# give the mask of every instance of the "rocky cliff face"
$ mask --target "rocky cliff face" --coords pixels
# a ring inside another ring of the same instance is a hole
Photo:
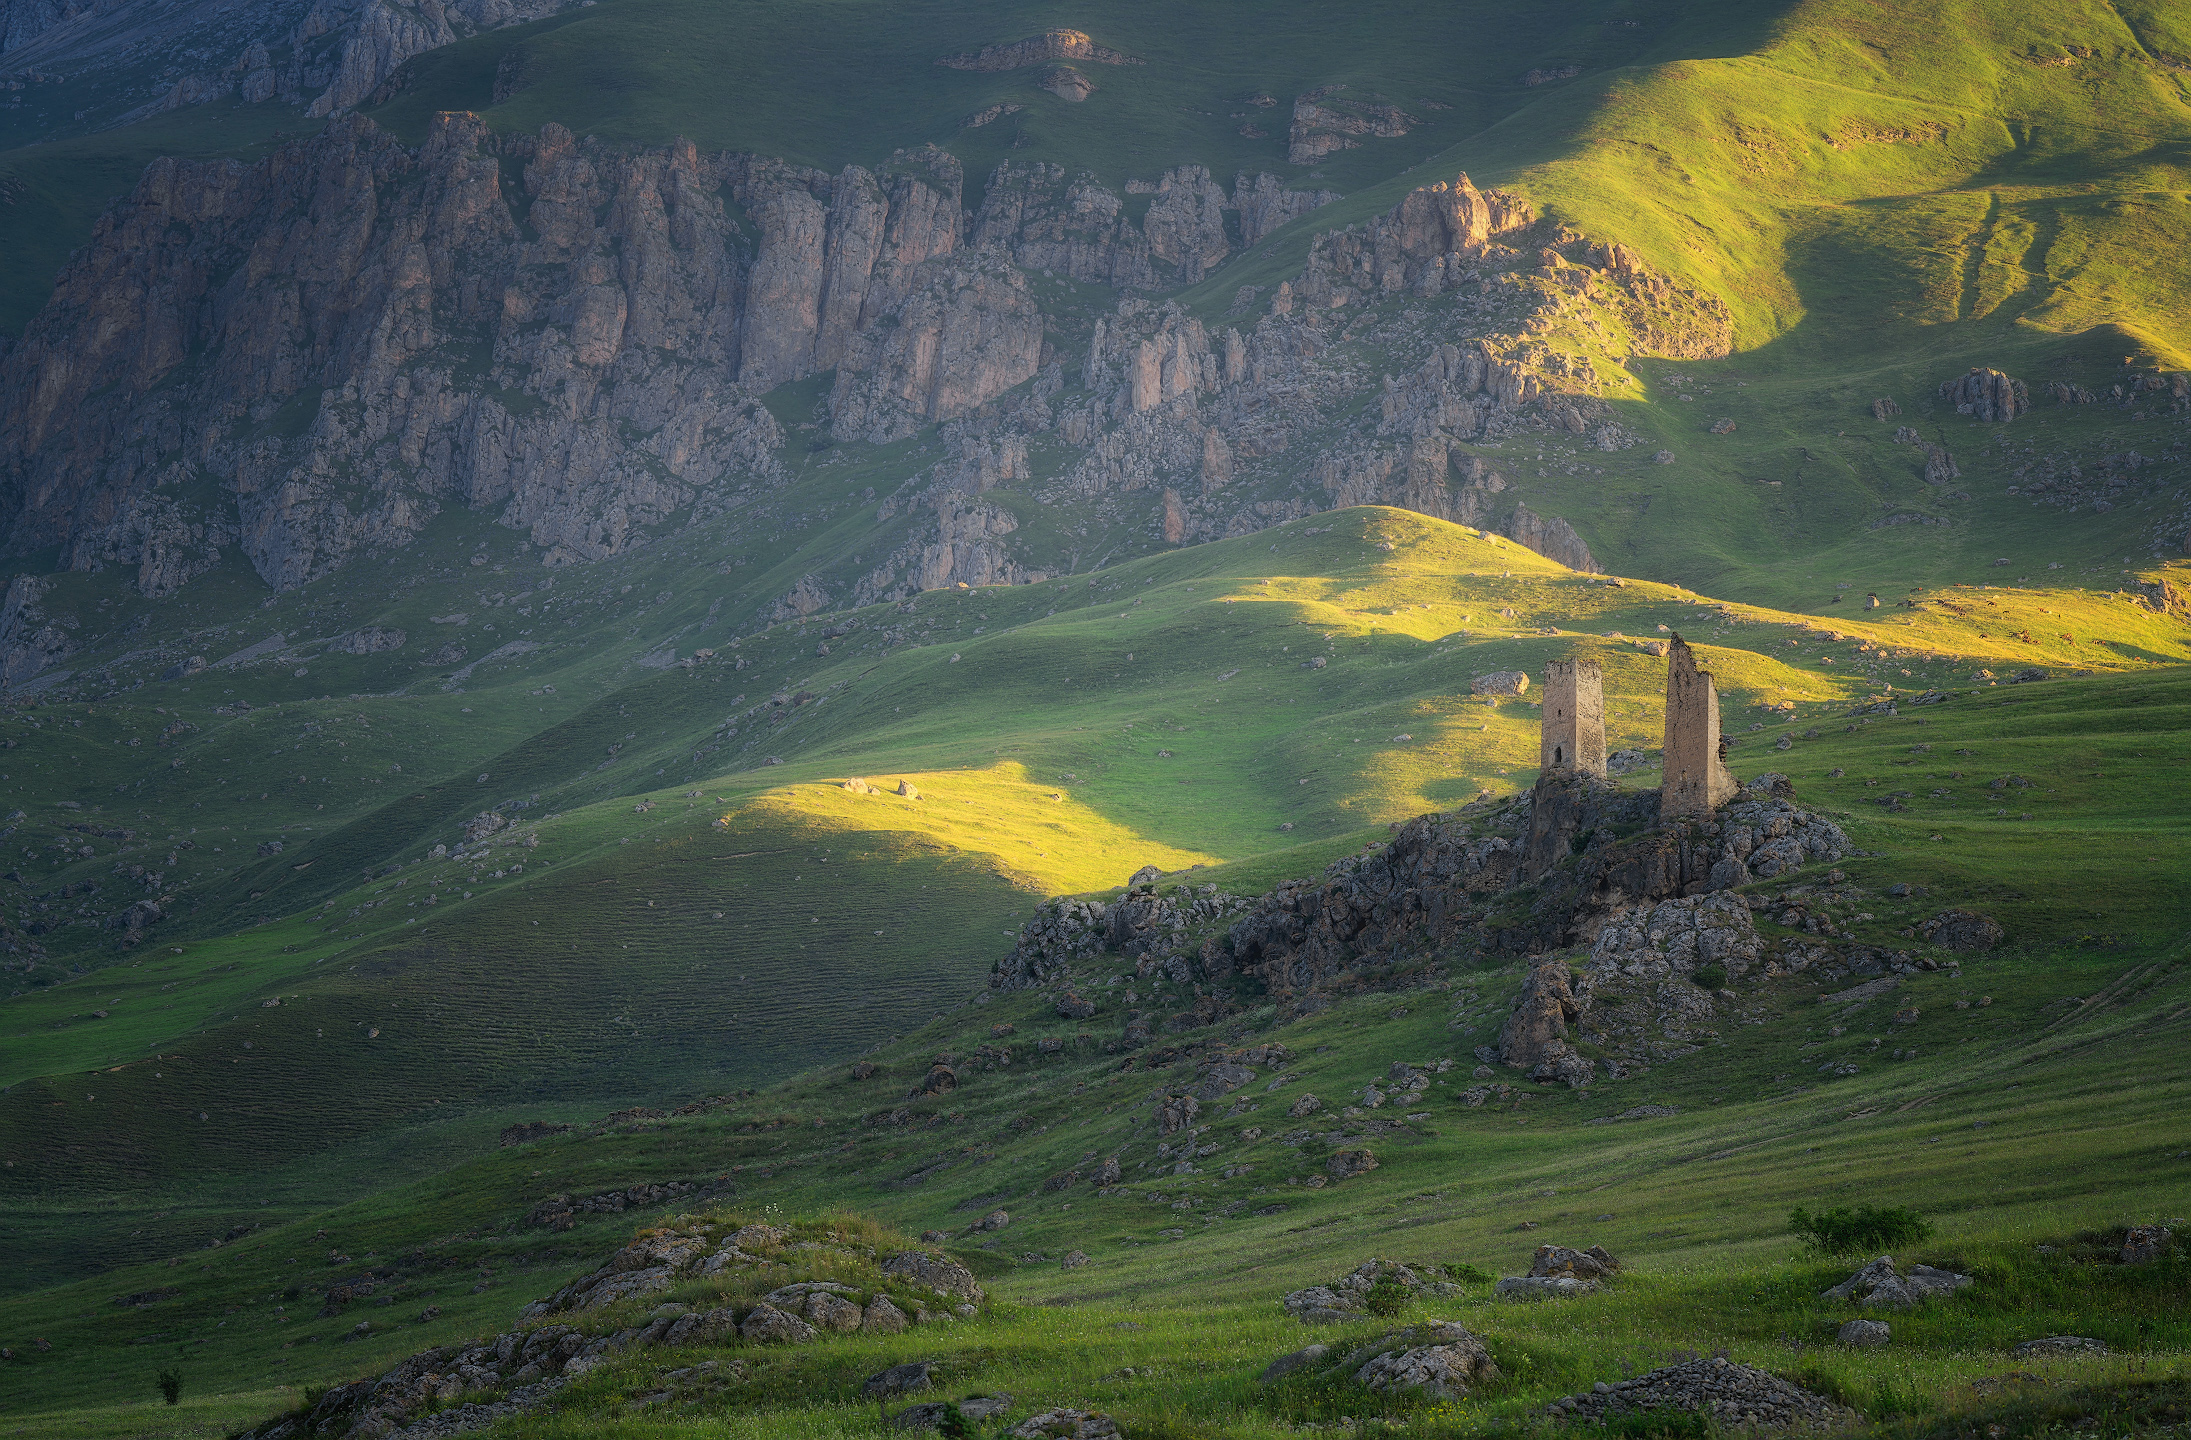
[[[968,410],[960,438],[1021,455],[1049,440],[1070,453],[1050,474],[998,481],[952,455],[921,476],[907,497],[963,496],[1004,482],[1052,506],[1075,506],[1178,544],[1245,533],[1325,507],[1386,503],[1493,530],[1578,570],[1601,568],[1570,521],[1529,508],[1480,448],[1546,429],[1585,437],[1605,451],[1634,445],[1601,397],[1612,381],[1583,336],[1626,354],[1719,354],[1732,342],[1728,313],[1716,299],[1674,286],[1623,246],[1597,244],[1540,219],[1521,197],[1479,190],[1463,175],[1415,190],[1385,215],[1314,239],[1303,272],[1264,296],[1246,290],[1231,322],[1214,325],[1173,305],[1130,296],[1094,325],[1074,386],[1064,382],[1015,393],[1010,403]],[[1126,229],[1106,192],[1044,166],[1000,171],[974,235],[992,234],[1024,264],[1055,265],[1082,279],[1159,272],[1155,202],[1139,236]],[[894,597],[933,572],[937,555],[958,553],[938,513],[857,584],[861,599]],[[1213,188],[1195,166],[1143,188],[1158,199],[1175,195],[1182,218],[1201,213]],[[1415,360],[1398,374],[1368,374],[1352,356],[1368,351]],[[945,574],[948,582],[1001,573],[993,532],[977,550],[979,571]],[[1243,225],[1267,187],[1241,176],[1232,195]],[[1091,218],[1068,245],[1058,221],[1073,212]]]
[[[147,594],[168,594],[238,542],[271,584],[300,585],[364,546],[401,545],[446,503],[495,509],[561,565],[617,553],[676,511],[780,479],[778,427],[753,397],[777,383],[836,365],[877,431],[948,418],[1028,378],[1040,356],[1041,325],[1015,276],[978,257],[955,269],[961,218],[956,164],[936,151],[900,156],[880,175],[854,166],[835,176],[683,147],[632,155],[583,144],[553,125],[536,137],[496,138],[468,116],[444,116],[415,153],[360,119],[344,121],[253,166],[161,161],[101,225],[0,370],[0,473],[8,482],[10,541],[21,547],[60,543],[71,568],[131,564]],[[750,233],[725,211],[724,191],[747,211]],[[888,317],[890,338],[849,351]]]
[[[90,112],[111,119],[116,99],[127,109],[120,122],[228,97],[252,104],[279,100],[316,117],[342,114],[383,90],[404,63],[419,54],[502,26],[545,18],[587,0],[98,0],[0,0],[0,47],[14,71],[32,69],[73,82],[94,102]],[[146,64],[148,53],[175,63]]]
[[[1138,291],[1194,282],[1242,246],[1332,198],[1244,174],[1227,191],[1193,164],[1126,187],[1150,198],[1138,223],[1121,195],[1054,165],[1007,162],[969,216],[957,160],[933,146],[831,174],[749,155],[613,150],[549,126],[536,136],[496,136],[470,115],[443,115],[416,151],[351,117],[254,165],[160,161],[100,224],[20,343],[0,358],[0,463],[8,541],[19,550],[58,544],[68,567],[131,566],[145,594],[169,595],[237,545],[273,586],[299,586],[363,550],[403,545],[446,505],[486,511],[527,534],[549,566],[593,561],[645,543],[650,527],[748,504],[783,482],[780,429],[758,397],[781,383],[834,370],[827,423],[838,441],[886,444],[938,425],[942,453],[877,508],[885,558],[862,573],[809,577],[816,592],[870,601],[936,585],[1024,580],[1056,568],[1061,557],[1019,551],[1012,506],[980,497],[1000,487],[1177,544],[1241,533],[1330,506],[1386,502],[1493,529],[1579,569],[1597,565],[1574,526],[1521,504],[1478,446],[1546,428],[1586,435],[1607,450],[1631,444],[1597,396],[1608,384],[1590,349],[1703,355],[1726,348],[1724,308],[1670,285],[1622,247],[1597,245],[1538,219],[1524,201],[1456,179],[1415,190],[1382,217],[1315,238],[1302,273],[1266,292],[1246,286],[1222,323],[1131,293],[1062,354],[1033,272]],[[1401,360],[1397,374],[1368,373],[1364,353]]]

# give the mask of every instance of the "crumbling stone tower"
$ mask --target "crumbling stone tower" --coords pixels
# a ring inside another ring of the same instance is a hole
[[[1737,792],[1739,784],[1723,763],[1718,702],[1711,673],[1697,667],[1692,651],[1678,633],[1671,637],[1665,707],[1664,763],[1661,809],[1662,817],[1708,816]]]
[[[1606,774],[1601,665],[1594,659],[1554,660],[1547,665],[1541,723],[1540,768],[1541,774],[1567,773],[1586,774],[1602,779]]]

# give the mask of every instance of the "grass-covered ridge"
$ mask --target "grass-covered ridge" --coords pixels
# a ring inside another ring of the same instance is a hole
[[[1922,1059],[1889,1067],[1876,1100],[1810,1090],[1820,1063],[1871,1065],[1862,1031],[1819,1041],[1792,995],[1781,1021],[1589,1101],[1551,1094],[1468,1112],[1465,1128],[1399,1143],[1369,1185],[1469,1174],[1466,1264],[1504,1265],[1480,1197],[1629,1163],[1662,1220],[1597,1233],[1618,1251],[1701,1241],[1685,1164],[1756,1143],[1782,1186],[1741,1233],[1766,1244],[1791,1203],[1831,1197],[1803,1129],[1860,1109],[1938,1130],[1947,1105],[1986,1120],[2005,1065],[2113,1067],[2140,1045],[2170,1043],[2184,830],[2166,775],[2183,745],[2182,630],[2147,606],[2076,592],[1976,588],[1829,632],[1819,622],[1640,582],[1614,588],[1478,534],[1400,511],[1368,510],[1040,586],[935,595],[866,616],[823,657],[795,625],[743,639],[690,669],[635,670],[552,726],[598,740],[517,752],[446,760],[461,797],[419,809],[399,791],[351,824],[374,841],[372,872],[314,881],[319,846],[365,843],[291,829],[284,852],[202,880],[204,932],[179,944],[75,952],[103,969],[13,997],[24,1050],[7,1094],[9,1218],[25,1281],[61,1281],[88,1256],[109,1273],[55,1292],[47,1338],[91,1364],[106,1331],[63,1329],[70,1295],[159,1289],[170,1257],[245,1287],[319,1229],[380,1256],[502,1232],[546,1195],[729,1176],[742,1203],[854,1203],[922,1230],[1025,1173],[1028,1185],[1125,1136],[1069,1091],[1115,1083],[1115,1063],[1032,997],[962,1008],[1036,901],[1059,890],[1106,890],[1152,859],[1187,883],[1252,894],[1381,838],[1387,822],[1526,786],[1537,754],[1533,707],[1467,701],[1468,677],[1583,651],[1606,665],[1612,745],[1655,746],[1662,667],[1635,643],[1679,628],[1718,673],[1738,771],[1782,770],[1872,855],[1843,865],[1876,898],[1847,933],[1880,944],[1952,903],[1996,915],[2012,950],[1920,991]],[[1281,1031],[1318,1094],[1360,1088],[1396,1059],[1457,1056],[1493,1037],[1514,972],[1454,973],[1454,1000],[1368,995]],[[1184,1302],[1175,1261],[1143,1272],[1177,1201],[1213,1213],[1274,1182],[1239,1120],[1240,1178],[1159,1185],[1165,1224],[1066,1200],[1015,1220],[1008,1255],[1079,1248],[1104,1260],[1066,1291]],[[358,746],[399,713],[413,733],[496,736],[594,672],[519,675],[463,693],[334,701]],[[1332,1268],[1333,1246],[1378,1249],[1389,1213],[1287,1191],[1270,1233],[1306,1279]],[[807,1079],[685,1119],[501,1152],[499,1127],[738,1091],[829,1060]],[[2073,607],[2092,676],[2003,685],[2029,651],[2010,627]],[[430,856],[480,804],[477,774],[522,776],[527,803],[473,865]],[[548,1281],[579,1252],[524,1228],[445,1252]],[[446,1317],[374,1338],[390,1358],[461,1325],[503,1324],[475,1280],[431,1288]],[[899,1103],[934,1055],[1001,1045],[1015,1063],[970,1077],[944,1108]],[[2116,1188],[2035,1188],[2032,1203],[2076,1226],[2161,1208]],[[195,1371],[224,1388],[277,1381],[307,1357],[272,1340]],[[103,739],[82,706],[45,705],[11,761]],[[236,712],[231,695],[185,743],[246,750],[269,711]],[[1937,1215],[1994,1163],[1982,1149],[1908,1198]],[[1887,686],[1954,697],[1890,717],[1848,715]],[[2135,1105],[2076,1143],[2146,1153]],[[2078,1080],[2021,1132],[2046,1139],[2095,1092]],[[1647,1102],[1697,1110],[1698,1121],[1585,1125]],[[221,938],[224,905],[290,916]],[[846,1088],[849,1056],[873,1045],[878,1079]],[[2112,999],[2068,1028],[2059,1001],[2081,993]],[[940,1177],[908,1190],[901,1181],[955,1155]],[[1063,1061],[1030,1048],[1054,1032]]]

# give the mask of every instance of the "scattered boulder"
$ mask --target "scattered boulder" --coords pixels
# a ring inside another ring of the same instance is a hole
[[[1324,1108],[1321,1100],[1312,1093],[1303,1093],[1287,1111],[1289,1118],[1305,1118]]]
[[[927,1431],[944,1429],[951,1412],[956,1411],[961,1421],[985,1421],[1003,1414],[1011,1405],[1011,1395],[1001,1394],[968,1397],[957,1402],[928,1402],[910,1407],[890,1419],[893,1428],[911,1431]],[[956,1433],[964,1433],[962,1426]]]
[[[1057,1407],[1041,1413],[1009,1429],[1006,1434],[1016,1440],[1118,1440],[1120,1433],[1118,1425],[1109,1415],[1102,1412],[1089,1412]]]
[[[1962,910],[1948,910],[1922,923],[1918,928],[1921,936],[1932,943],[1951,950],[1969,952],[1990,950],[2001,944],[2005,933],[1999,923],[1984,914]]]
[[[916,799],[921,798],[921,792],[908,781],[901,780],[896,788],[896,794],[903,798]]]
[[[862,1333],[877,1334],[900,1334],[910,1325],[907,1315],[886,1296],[878,1295],[872,1298],[862,1313],[858,1328]]]
[[[990,1211],[978,1220],[970,1227],[972,1231],[984,1233],[1000,1230],[1008,1225],[1011,1218],[1008,1212],[1000,1208]]]
[[[1932,1298],[1949,1296],[1975,1283],[1972,1277],[1924,1265],[1913,1265],[1907,1275],[1898,1274],[1891,1256],[1878,1257],[1842,1283],[1822,1292],[1819,1298],[1851,1300],[1863,1308],[1907,1310],[1916,1309]]]
[[[739,1327],[740,1336],[747,1344],[798,1344],[811,1343],[818,1339],[818,1332],[809,1324],[795,1315],[763,1302],[756,1306]]]
[[[1272,1383],[1295,1370],[1322,1360],[1330,1352],[1330,1346],[1317,1342],[1282,1356],[1271,1362],[1259,1376],[1260,1383]]]
[[[781,1227],[761,1222],[753,1222],[740,1227],[731,1237],[731,1244],[738,1249],[749,1252],[779,1247],[789,1239],[789,1232]]]
[[[377,626],[365,626],[347,633],[337,638],[330,647],[331,651],[353,655],[367,655],[401,649],[407,642],[407,632],[397,628]]]
[[[881,1268],[882,1275],[929,1287],[944,1297],[979,1305],[986,1296],[970,1271],[958,1263],[920,1251],[909,1251],[888,1260]]]
[[[1354,1372],[1356,1382],[1378,1392],[1416,1391],[1442,1400],[1467,1397],[1472,1384],[1496,1379],[1499,1372],[1481,1341],[1461,1325],[1434,1321],[1424,1326],[1408,1328],[1378,1343],[1382,1349]],[[1350,1365],[1360,1354],[1347,1357]]]
[[[1082,1021],[1093,1018],[1099,1010],[1094,1001],[1081,997],[1077,992],[1069,990],[1056,1002],[1055,1011],[1061,1017],[1069,1020]]]
[[[2127,1233],[2120,1257],[2122,1264],[2145,1264],[2159,1260],[2169,1247],[2173,1238],[2172,1231],[2163,1226],[2156,1224],[2131,1227]]]
[[[1083,1252],[1077,1249],[1067,1251],[1060,1261],[1060,1268],[1064,1270],[1071,1270],[1084,1267],[1090,1263],[1089,1257]]]
[[[1873,1348],[1887,1345],[1891,1337],[1891,1328],[1887,1322],[1867,1319],[1852,1319],[1841,1326],[1837,1334],[1837,1342],[1844,1346],[1859,1348]]]
[[[1551,1416],[1564,1421],[1599,1424],[1616,1417],[1650,1410],[1671,1409],[1702,1413],[1732,1428],[1839,1428],[1860,1422],[1860,1414],[1756,1367],[1738,1364],[1721,1357],[1705,1357],[1624,1380],[1596,1385],[1592,1392],[1556,1399],[1546,1409]]]
[[[2091,1337],[2056,1335],[2021,1342],[2013,1347],[2010,1353],[2019,1357],[2086,1354],[2104,1355],[2110,1352],[2105,1342]]]
[[[1365,1299],[1378,1283],[1396,1284],[1417,1297],[1450,1297],[1465,1294],[1463,1286],[1436,1277],[1433,1267],[1425,1264],[1410,1265],[1395,1261],[1374,1258],[1341,1278],[1287,1294],[1280,1302],[1287,1312],[1309,1324],[1356,1318],[1363,1311]]]
[[[1195,1091],[1196,1096],[1205,1103],[1215,1103],[1226,1095],[1248,1084],[1258,1077],[1255,1071],[1242,1065],[1222,1061],[1209,1067]]]
[[[1471,682],[1471,693],[1479,696],[1516,697],[1526,693],[1530,683],[1527,674],[1520,671],[1498,671],[1474,677]]]
[[[868,1378],[863,1385],[862,1394],[869,1399],[884,1399],[931,1388],[932,1363],[925,1361],[914,1361],[893,1366]]]
[[[1159,1136],[1169,1136],[1191,1124],[1202,1109],[1199,1100],[1191,1095],[1166,1096],[1159,1102],[1156,1112]]]
[[[1326,1172],[1334,1178],[1343,1179],[1352,1178],[1378,1168],[1378,1163],[1371,1151],[1365,1147],[1335,1152],[1326,1162]]]
[[[491,810],[482,812],[463,824],[462,835],[465,843],[475,843],[506,827],[509,821],[501,812]]]
[[[1358,1298],[1344,1294],[1329,1286],[1313,1286],[1286,1295],[1281,1302],[1288,1312],[1305,1323],[1320,1323],[1353,1319],[1360,1309]]]
[[[1618,1273],[1621,1264],[1600,1246],[1594,1245],[1583,1251],[1552,1244],[1538,1246],[1534,1254],[1529,1276],[1538,1278],[1563,1276],[1584,1280],[1596,1280]]]
[[[1598,1292],[1604,1288],[1603,1281],[1578,1279],[1570,1276],[1503,1277],[1493,1287],[1494,1298],[1522,1301],[1576,1298]]]
[[[1137,869],[1129,878],[1128,885],[1135,886],[1160,880],[1164,874],[1160,868],[1152,864]]]

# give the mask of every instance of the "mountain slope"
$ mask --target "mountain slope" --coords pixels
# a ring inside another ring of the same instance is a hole
[[[438,1133],[460,1112],[477,1133],[524,1105],[617,1105],[746,1086],[904,1034],[981,977],[1035,902],[1057,892],[1104,890],[1148,862],[1174,871],[1205,861],[1257,888],[1314,867],[1393,821],[1517,789],[1533,777],[1538,735],[1529,701],[1487,706],[1468,695],[1472,677],[1590,653],[1606,666],[1609,744],[1646,751],[1657,743],[1663,663],[1620,638],[1682,628],[1712,657],[1730,728],[1825,724],[1878,687],[1978,686],[2031,658],[2131,673],[2187,658],[2182,624],[2151,607],[2057,593],[1978,588],[1831,638],[1806,618],[1728,605],[1641,581],[1614,588],[1497,539],[1398,510],[1359,510],[1067,581],[936,595],[811,626],[783,625],[666,671],[636,671],[562,723],[500,751],[473,749],[433,785],[365,807],[345,826],[245,827],[236,844],[275,834],[286,848],[227,867],[208,854],[134,950],[124,930],[65,930],[36,937],[50,952],[11,1001],[21,1050],[1,1103],[15,1204],[34,1214],[65,1193],[116,1196],[112,1232],[81,1230],[72,1265],[172,1241],[142,1217],[194,1197],[189,1224],[207,1234],[230,1227],[241,1195],[312,1208],[386,1160],[386,1134],[420,1133],[419,1163],[439,1163]],[[586,675],[543,670],[462,694],[372,697],[213,714],[185,772],[135,803],[188,814],[226,794],[237,819],[272,805],[219,788],[222,775],[298,725],[378,747],[394,722],[417,771],[417,736],[473,745]],[[2103,802],[2144,825],[2162,817],[2055,760],[2048,812]],[[2042,617],[2083,631],[2074,647],[2007,638]],[[2058,724],[2019,721],[2024,743],[2101,728],[2075,711]],[[109,703],[41,709],[121,727],[142,711]],[[90,887],[111,862],[94,856],[39,883]],[[66,725],[23,733],[31,755],[82,743]],[[2012,863],[2060,866],[2051,824]],[[465,824],[492,804],[505,825],[466,845]],[[1763,747],[1749,765],[1790,763]]]

